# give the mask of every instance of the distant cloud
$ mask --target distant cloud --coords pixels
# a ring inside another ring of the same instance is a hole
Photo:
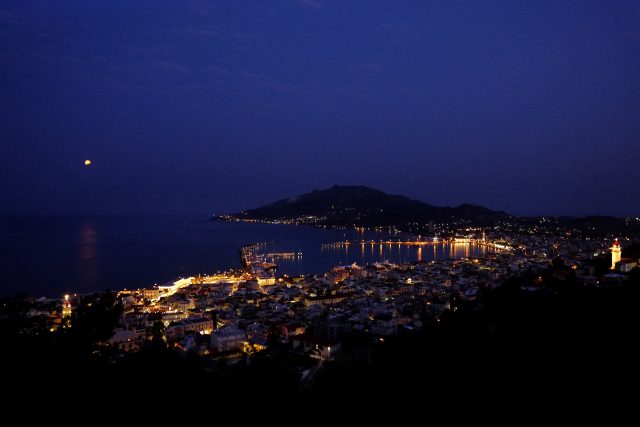
[[[316,10],[320,10],[323,9],[324,5],[323,1],[318,0],[292,0],[293,2],[310,9]]]
[[[162,61],[155,61],[155,65],[159,68],[165,71],[173,72],[183,74],[187,74],[188,70],[182,65],[175,62],[160,60]]]
[[[225,38],[240,41],[252,40],[256,38],[255,34],[244,31],[231,31],[226,29],[219,25],[212,25],[208,27],[181,27],[172,29],[171,32],[180,37],[196,39],[200,38],[203,39],[221,39]]]
[[[307,101],[311,101],[339,97],[362,97],[368,93],[358,86],[340,86],[336,87],[329,82],[316,80],[309,80],[295,83],[275,78],[263,73],[249,72],[241,70],[232,73],[237,82],[241,82],[240,87],[245,88],[249,87],[258,88],[275,93],[290,95]]]
[[[200,28],[185,27],[173,29],[174,34],[184,37],[205,37],[209,38],[216,37],[220,36],[219,28]]]
[[[151,57],[163,57],[170,56],[176,49],[175,47],[169,44],[165,43],[152,43],[154,44],[142,45],[134,45],[127,48],[130,54],[146,56]]]
[[[247,32],[235,32],[231,34],[230,33],[230,37],[237,40],[244,40],[242,41],[252,40],[256,38],[255,34]]]
[[[239,71],[236,75],[248,84],[257,87],[262,87],[277,92],[305,95],[310,95],[311,91],[306,87],[282,81],[262,73]]]
[[[197,14],[203,16],[212,16],[215,12],[215,2],[211,0],[191,0],[187,2],[187,10],[191,13]]]

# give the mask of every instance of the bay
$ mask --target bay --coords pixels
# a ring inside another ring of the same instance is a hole
[[[327,249],[325,244],[340,241],[399,240],[412,236],[382,232],[324,229],[307,226],[275,225],[270,224],[212,221],[205,215],[115,216],[27,216],[1,217],[0,222],[0,293],[5,296],[22,292],[37,296],[57,297],[65,293],[84,293],[109,289],[139,288],[170,281],[178,277],[210,273],[240,267],[239,249],[244,245],[259,242],[266,242],[265,252],[302,252],[302,257],[277,258],[278,274],[323,274],[335,265],[356,263],[361,264],[387,260],[397,262],[483,255],[486,248],[470,245],[438,245],[421,249],[410,246],[380,244],[352,245]]]

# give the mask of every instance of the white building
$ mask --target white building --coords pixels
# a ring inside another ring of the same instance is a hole
[[[214,331],[211,335],[211,348],[219,352],[235,350],[239,350],[243,348],[243,343],[245,340],[245,332],[233,326],[226,326]]]
[[[181,312],[185,312],[195,307],[194,301],[190,299],[175,301],[169,303],[169,306],[176,311]]]
[[[155,301],[159,299],[160,295],[160,290],[157,288],[147,288],[142,291],[143,295],[143,298],[148,300]]]
[[[113,336],[107,340],[107,344],[118,347],[121,350],[127,352],[134,352],[140,350],[145,340],[145,335],[144,331],[137,331],[120,329],[116,329]]]
[[[213,320],[205,318],[193,318],[191,319],[187,319],[182,322],[184,326],[185,332],[190,332],[190,331],[199,333],[204,334],[210,334],[213,330]]]
[[[329,339],[324,339],[310,335],[302,334],[304,335],[296,336],[293,340],[293,349],[298,349],[309,355],[310,357],[321,360],[333,360],[342,347],[338,341]]]
[[[627,273],[638,266],[638,262],[637,261],[625,260],[621,260],[616,263],[616,270],[620,272]]]

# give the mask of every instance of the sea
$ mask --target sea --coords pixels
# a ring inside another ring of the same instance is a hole
[[[242,246],[259,242],[265,244],[262,251],[272,253],[294,253],[302,255],[276,258],[277,274],[323,274],[336,265],[364,264],[384,261],[397,262],[424,261],[447,258],[484,256],[489,249],[474,245],[454,245],[442,244],[421,249],[415,246],[382,244],[330,245],[337,242],[397,241],[418,238],[412,235],[384,232],[326,229],[304,225],[281,225],[257,223],[212,221],[207,215],[186,215],[122,216],[17,216],[0,218],[0,295],[4,297],[21,293],[35,296],[58,297],[66,293],[87,293],[107,290],[132,289],[167,283],[181,277],[210,274],[241,267],[239,250]]]

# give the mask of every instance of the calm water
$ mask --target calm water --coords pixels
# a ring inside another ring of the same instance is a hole
[[[267,250],[277,252],[303,252],[300,259],[278,259],[279,274],[324,273],[334,265],[356,262],[360,264],[382,260],[401,261],[483,255],[484,248],[465,245],[427,247],[423,249],[396,245],[352,245],[348,248],[323,249],[321,244],[346,240],[399,238],[403,236],[381,233],[331,230],[303,227],[209,221],[205,215],[177,216],[104,216],[98,217],[50,216],[5,217],[0,220],[0,269],[2,276],[0,292],[3,296],[25,291],[36,296],[57,296],[67,292],[87,292],[106,289],[137,288],[168,281],[182,275],[204,274],[240,266],[239,249],[242,245],[259,241],[271,242]]]

